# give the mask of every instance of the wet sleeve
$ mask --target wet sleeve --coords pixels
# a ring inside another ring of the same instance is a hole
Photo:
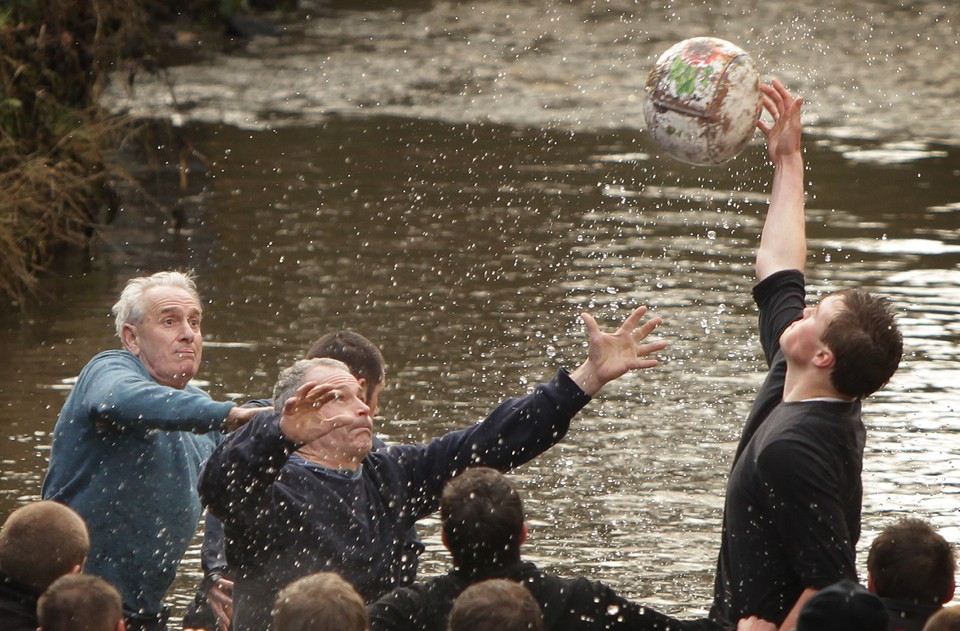
[[[754,299],[759,308],[759,326],[761,343],[768,366],[772,365],[775,356],[779,350],[779,338],[783,331],[793,322],[801,318],[805,304],[805,290],[803,274],[797,270],[782,270],[771,275],[756,285],[753,290]]]
[[[201,565],[204,575],[204,581],[208,581],[208,577],[215,574],[221,576],[227,574],[228,568],[225,551],[225,537],[222,523],[208,510],[205,514],[204,529],[204,534],[201,549]]]
[[[413,505],[412,512],[416,519],[435,511],[445,482],[469,466],[484,466],[506,471],[529,461],[561,440],[568,430],[571,419],[591,399],[570,378],[566,371],[560,370],[551,382],[537,386],[531,395],[505,401],[481,422],[466,429],[452,432],[425,445],[388,447],[388,453],[398,456],[402,471],[409,477],[405,482]]]
[[[716,622],[706,619],[692,620],[688,621],[677,619],[635,602],[631,602],[620,596],[605,584],[581,578],[575,581],[568,593],[569,599],[565,604],[569,612],[568,618],[576,619],[588,624],[586,628],[614,631],[723,631]]]
[[[400,588],[392,591],[367,606],[367,612],[371,631],[426,631],[426,623],[424,616],[426,609],[422,591],[414,588]]]
[[[768,493],[768,511],[794,572],[805,586],[819,589],[844,578],[856,579],[855,550],[845,517],[844,507],[841,501],[840,481],[821,453],[811,446],[799,441],[786,439],[773,442],[764,449],[757,461],[759,474]]]
[[[78,387],[83,389],[82,403],[94,421],[127,431],[144,431],[152,429],[201,433],[220,431],[223,422],[234,406],[233,402],[217,402],[201,391],[189,386],[181,390],[158,384],[142,371],[138,360],[132,355],[128,358],[121,356],[95,358],[85,369]]]
[[[279,426],[281,413],[266,409],[233,433],[215,450],[201,470],[198,487],[202,502],[221,522],[246,523],[255,523],[265,507],[271,506],[271,488],[297,445],[283,436]]]

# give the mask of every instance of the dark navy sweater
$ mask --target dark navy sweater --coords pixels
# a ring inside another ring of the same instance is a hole
[[[336,571],[349,580],[367,601],[375,600],[398,584],[407,531],[419,519],[435,511],[445,482],[469,465],[483,465],[505,471],[530,460],[563,438],[572,417],[590,400],[562,369],[550,383],[539,385],[529,396],[505,401],[482,422],[421,445],[395,446],[367,454],[357,472],[344,472],[316,466],[292,454],[298,446],[282,436],[279,428],[280,414],[274,411],[261,413],[216,450],[201,473],[199,489],[202,500],[224,524],[229,564],[236,569],[234,596],[234,631],[261,631],[270,627],[270,610],[278,590],[295,579],[319,571]]]

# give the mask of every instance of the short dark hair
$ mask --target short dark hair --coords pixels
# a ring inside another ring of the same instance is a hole
[[[320,572],[305,576],[292,582],[279,592],[273,608],[273,631],[367,631],[369,624],[364,601],[352,586],[337,574],[330,572]]]
[[[489,568],[502,567],[519,560],[524,519],[522,501],[513,483],[499,471],[485,467],[475,467],[467,469],[447,483],[441,497],[440,508],[443,533],[455,564],[461,571],[471,574]]]
[[[960,606],[951,606],[942,608],[929,617],[922,631],[960,631]]]
[[[520,584],[504,579],[492,579],[473,584],[461,593],[455,600],[448,618],[448,631],[539,631],[543,629],[542,613],[538,604],[530,592]]]
[[[105,580],[91,575],[77,574],[68,574],[54,581],[41,596],[37,605],[37,615],[41,631],[114,631],[123,617],[122,602],[119,592]]]
[[[872,542],[867,559],[867,567],[877,594],[882,597],[928,604],[941,604],[950,600],[953,594],[956,563],[954,552],[950,544],[925,521],[913,518],[905,518],[886,527]]]
[[[28,504],[13,511],[0,529],[0,569],[9,576],[32,587],[39,593],[45,590],[53,581],[83,564],[89,550],[89,537],[86,524],[81,516],[69,507],[51,500],[43,500]]]
[[[369,340],[356,332],[345,330],[341,330],[325,334],[314,343],[307,355],[307,359],[325,357],[339,360],[346,364],[351,372],[356,378],[365,380],[368,404],[377,385],[385,382],[385,362],[379,348]]]
[[[867,396],[883,387],[894,374],[902,357],[903,343],[889,300],[858,289],[848,289],[836,293],[843,299],[844,305],[827,327],[823,335],[823,342],[832,350],[836,362],[831,373],[832,386],[840,393],[854,398]]]

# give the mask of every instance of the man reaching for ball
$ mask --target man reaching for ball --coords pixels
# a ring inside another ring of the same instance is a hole
[[[752,615],[776,623],[782,629],[793,629],[801,606],[818,590],[844,578],[856,580],[855,547],[860,534],[862,488],[861,475],[865,430],[861,417],[861,400],[886,384],[896,370],[902,354],[902,339],[887,301],[855,288],[828,295],[815,307],[805,307],[804,166],[801,147],[801,99],[793,97],[783,85],[776,81],[762,88],[764,107],[773,119],[772,127],[761,121],[757,125],[768,139],[768,154],[774,165],[773,189],[756,259],[757,284],[752,291],[760,312],[760,336],[769,371],[750,412],[737,449],[727,488],[722,535],[711,616],[728,629],[739,619]]]

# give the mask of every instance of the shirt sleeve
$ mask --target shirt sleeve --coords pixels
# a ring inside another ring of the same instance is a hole
[[[283,436],[279,426],[281,413],[270,409],[265,409],[231,435],[214,451],[201,470],[198,486],[201,501],[218,520],[227,523],[254,523],[261,512],[269,507],[271,485],[275,482],[297,445]]]
[[[759,309],[759,326],[761,342],[768,366],[772,365],[774,358],[779,350],[779,339],[784,330],[793,322],[801,318],[805,304],[805,291],[804,276],[799,270],[782,270],[771,275],[756,285],[753,290],[753,297]]]
[[[447,480],[469,466],[484,466],[506,471],[529,461],[561,440],[568,430],[571,419],[590,399],[564,370],[560,370],[551,382],[538,385],[531,395],[505,401],[481,422],[465,429],[451,432],[424,445],[392,446],[370,455],[374,464],[381,454],[402,463],[400,474],[408,476],[401,486],[414,491],[407,494],[412,505],[409,512],[405,511],[407,518],[415,520],[436,510],[443,487]]]
[[[91,361],[81,375],[78,385],[83,391],[82,404],[94,421],[125,431],[144,431],[153,429],[202,433],[220,430],[234,403],[214,401],[205,393],[191,386],[178,389],[159,384],[151,378],[137,358],[127,353],[102,354]]]
[[[802,441],[783,439],[771,443],[763,451],[757,461],[758,470],[768,495],[768,512],[784,546],[784,552],[801,582],[806,586],[820,589],[843,578],[856,579],[855,553],[853,540],[847,528],[839,481],[834,471],[824,459],[823,454]]]
[[[371,631],[426,631],[425,613],[427,609],[423,591],[424,585],[416,584],[410,587],[395,589],[367,606],[367,612]]]

